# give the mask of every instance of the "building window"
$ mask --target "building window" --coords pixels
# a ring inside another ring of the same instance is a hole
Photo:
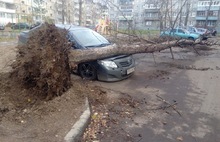
[[[147,21],[146,24],[148,26],[152,25],[152,21]]]
[[[216,21],[208,21],[207,25],[210,26],[215,26],[216,25]]]
[[[197,16],[196,15],[196,12],[192,12],[191,15],[193,17]]]
[[[9,13],[5,14],[7,15],[7,18],[12,18],[12,14]]]
[[[21,1],[22,4],[24,4],[24,1]]]
[[[197,11],[197,16],[205,16],[205,11]]]
[[[218,11],[209,11],[208,16],[218,16]]]
[[[5,8],[5,4],[2,2],[0,2],[0,6],[1,8]]]
[[[146,13],[146,17],[152,17],[152,13]]]
[[[205,25],[205,21],[197,21],[197,25],[200,26],[204,26]]]
[[[215,6],[219,6],[220,2],[219,4],[219,1],[216,1],[212,4]]]
[[[5,13],[1,12],[0,11],[0,16],[1,18],[5,18]]]

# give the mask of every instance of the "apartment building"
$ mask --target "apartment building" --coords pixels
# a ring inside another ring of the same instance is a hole
[[[118,5],[120,11],[119,12],[118,17],[118,21],[119,27],[122,27],[131,26],[130,23],[131,25],[134,21],[134,0],[119,0]]]
[[[219,22],[220,16],[220,0],[199,0],[198,3],[197,7],[196,20],[196,26],[200,27],[213,28],[217,28],[218,31],[220,31],[220,26]]]
[[[14,0],[14,3],[16,7],[16,21],[19,22],[25,22],[31,24],[37,22],[39,22],[44,21],[45,17],[45,15],[47,12],[46,8],[47,10],[46,4],[48,4],[44,1],[40,2],[41,1],[27,0]]]
[[[109,4],[110,17],[111,21],[115,21],[116,22],[122,27],[127,27],[125,26],[129,24],[127,23],[132,23],[134,28],[145,29],[162,29],[169,26],[173,25],[174,22],[176,26],[177,25],[195,25],[196,9],[198,0],[187,0],[185,3],[185,0],[130,0],[112,0],[110,1],[114,4]]]
[[[104,10],[106,9],[104,5],[103,5],[98,1],[85,0],[85,4],[83,12],[84,16],[84,26],[88,26],[88,27],[97,25],[99,20],[99,19],[103,18],[108,17],[108,15],[107,11]]]
[[[55,22],[56,20],[55,16],[56,18],[57,16],[57,11],[58,13],[56,6],[56,0],[47,0],[45,3],[45,7],[46,11],[44,17],[44,19],[42,20],[49,22]]]
[[[4,25],[10,22],[11,23],[12,23],[16,22],[15,15],[16,17],[15,12],[16,12],[15,7],[16,9],[14,2],[14,0],[0,0],[0,25]]]
[[[88,26],[95,25],[95,24],[101,16],[100,14],[101,6],[99,2],[100,1],[84,0],[81,1],[77,0],[56,0],[54,4],[55,5],[55,9],[53,12],[53,18],[55,22],[56,23],[60,23],[78,25],[80,24],[83,26]],[[80,22],[80,15],[81,13],[81,23]],[[80,7],[82,9],[80,14]]]
[[[154,1],[145,1],[144,5],[143,6],[144,12],[143,10],[143,15],[144,27],[146,27],[148,29],[158,29],[160,28],[161,16],[161,5],[158,1],[158,0]]]

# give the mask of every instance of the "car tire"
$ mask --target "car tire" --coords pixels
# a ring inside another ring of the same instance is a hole
[[[78,66],[78,71],[80,75],[83,79],[89,80],[93,80],[97,79],[97,70],[96,69],[92,64],[88,63],[83,63]]]

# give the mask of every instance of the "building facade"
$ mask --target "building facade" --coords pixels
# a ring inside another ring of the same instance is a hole
[[[109,4],[110,18],[112,21],[116,21],[120,24],[118,25],[124,27],[129,24],[127,23],[132,23],[133,27],[140,29],[161,29],[172,26],[172,25],[179,26],[195,25],[196,21],[195,19],[196,15],[197,0],[111,0],[111,3]]]
[[[16,7],[14,3],[14,0],[0,0],[0,25],[5,25],[10,22],[10,23],[14,23],[16,22],[15,15],[16,11]]]
[[[220,0],[199,0],[197,8],[196,19],[196,26],[200,27],[211,28],[217,28],[218,31],[220,31],[220,27],[219,23],[220,17]]]
[[[160,29],[161,17],[161,2],[160,4],[158,0],[154,0],[156,1],[145,1],[144,5],[143,6],[143,17],[144,25],[142,25],[148,29]]]
[[[37,22],[46,21],[50,21],[55,23],[59,23],[79,25],[81,20],[81,25],[86,26],[92,26],[96,25],[101,18],[107,18],[116,25],[120,28],[125,28],[130,27],[140,29],[163,29],[169,27],[175,23],[175,26],[192,26],[212,28],[220,27],[219,23],[220,15],[220,0],[151,0],[84,0],[47,0],[43,1],[33,0],[0,0],[0,24],[14,23],[19,22],[26,22],[30,24]],[[80,8],[82,9],[80,13]]]

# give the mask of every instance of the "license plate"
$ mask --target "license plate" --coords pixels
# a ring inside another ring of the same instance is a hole
[[[135,68],[131,68],[127,70],[127,74],[129,74],[133,72],[134,72]]]

